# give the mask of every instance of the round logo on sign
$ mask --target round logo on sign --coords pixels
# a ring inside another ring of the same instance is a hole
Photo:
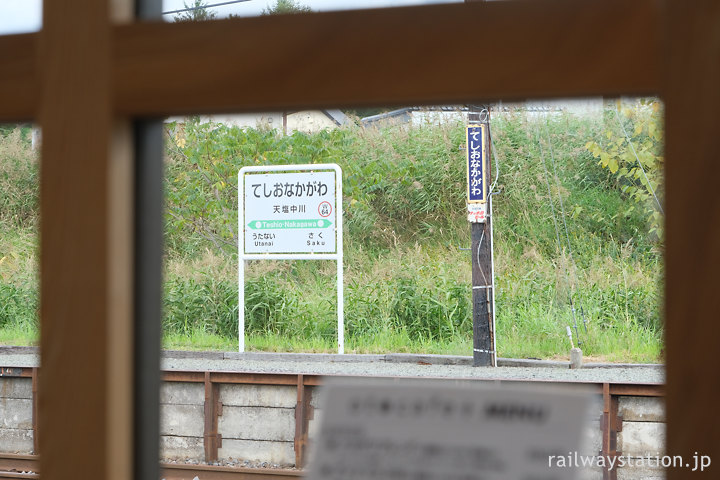
[[[319,204],[318,211],[321,217],[326,217],[330,216],[332,212],[332,208],[331,204],[327,201],[323,201],[323,202]]]

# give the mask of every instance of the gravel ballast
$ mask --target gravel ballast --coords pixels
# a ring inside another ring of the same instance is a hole
[[[499,367],[471,367],[472,357],[399,354],[377,355],[286,354],[250,352],[246,353],[228,352],[186,352],[164,351],[160,367],[165,370],[196,371],[235,371],[242,372],[360,376],[494,379],[610,383],[665,383],[665,373],[663,365],[592,364],[580,369],[569,369],[569,362],[551,362],[517,359],[499,359]],[[30,347],[0,347],[0,367],[33,367],[39,364],[37,349]]]

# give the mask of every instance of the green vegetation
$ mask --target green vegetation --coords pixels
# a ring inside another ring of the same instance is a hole
[[[303,13],[312,12],[311,8],[293,0],[276,0],[275,4],[263,9],[261,15],[289,14],[298,13]]]
[[[639,207],[649,219],[651,225],[650,233],[662,239],[664,222],[662,208],[664,196],[664,177],[663,173],[664,157],[662,156],[664,132],[662,127],[661,104],[656,98],[642,101],[634,107],[617,108],[606,115],[606,138],[602,142],[590,141],[585,146],[599,160],[599,164],[608,169],[616,176],[622,190],[634,203],[627,207],[631,211]]]
[[[464,217],[463,124],[372,129],[351,126],[328,132],[283,136],[272,130],[246,130],[194,120],[167,127],[166,188],[167,204],[164,332],[166,348],[235,349],[237,334],[237,172],[241,166],[338,162],[344,172],[346,352],[420,352],[470,355],[472,348],[470,268],[469,241],[469,227]],[[644,207],[628,208],[627,182],[603,167],[586,147],[590,141],[604,146],[609,140],[603,120],[565,116],[532,119],[519,112],[493,117],[492,132],[501,171],[494,205],[498,349],[501,356],[550,358],[567,356],[569,346],[564,327],[572,323],[569,296],[586,312],[587,335],[580,325],[585,355],[615,361],[661,361],[662,244]],[[246,267],[246,345],[249,349],[290,351],[334,351],[336,347],[335,263],[324,261],[250,261]],[[1,303],[27,310],[0,317],[0,332],[16,331],[16,325],[34,325],[34,304],[14,290],[0,290]],[[34,220],[3,235],[0,256],[34,257]],[[2,264],[2,288],[34,288],[34,263],[26,261],[26,267],[10,273]],[[18,132],[2,138],[2,165],[7,164],[5,151],[23,138]],[[571,258],[560,213],[560,197],[565,207]],[[556,213],[561,244],[557,244],[553,207]],[[7,303],[4,295],[22,300]]]
[[[174,17],[174,21],[177,22],[204,21],[216,19],[216,13],[211,10],[208,10],[205,0],[192,0],[190,3],[184,2],[184,8],[188,11],[181,12]]]
[[[37,337],[37,310],[38,306],[36,249],[38,180],[37,158],[30,148],[30,128],[1,128],[0,136],[0,343],[29,344]]]

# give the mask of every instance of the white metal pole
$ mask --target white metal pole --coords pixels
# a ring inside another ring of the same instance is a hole
[[[336,246],[337,256],[336,260],[337,264],[337,301],[338,323],[338,354],[344,354],[344,276],[343,278],[344,262],[343,231],[343,204],[342,181],[342,169],[338,165],[334,165],[334,169],[336,173],[336,192],[337,196],[336,201],[337,208],[336,213],[337,245]]]
[[[245,346],[244,330],[245,326],[244,311],[244,300],[245,294],[244,290],[245,260],[241,254],[239,257],[239,303],[238,301],[239,311],[238,315],[239,319],[239,351],[240,353],[244,352]]]
[[[497,344],[496,313],[495,290],[495,279],[494,256],[494,248],[493,233],[494,221],[492,205],[492,199],[493,195],[491,191],[488,198],[489,202],[490,234],[490,242],[491,246],[490,250],[491,266],[491,283],[492,289],[491,293],[492,297],[492,318],[493,326],[492,324],[493,336],[493,366],[497,368]]]
[[[238,212],[238,296],[238,328],[239,352],[243,354],[245,347],[244,329],[245,327],[244,311],[245,293],[244,289],[245,283],[244,279],[245,273],[244,242],[245,238],[244,221],[244,173],[242,168],[238,175],[238,203],[239,207]]]

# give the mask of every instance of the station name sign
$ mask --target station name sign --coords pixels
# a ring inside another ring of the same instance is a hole
[[[467,125],[466,138],[467,194],[467,203],[483,203],[487,201],[486,168],[487,161],[486,156],[486,126],[482,124]]]
[[[487,144],[486,125],[482,124],[467,125],[466,134],[466,160],[467,182],[467,209],[468,221],[472,223],[485,223],[487,215],[487,183],[489,180],[487,173],[488,162],[487,153]]]
[[[344,353],[344,313],[342,203],[342,170],[338,164],[305,164],[298,165],[243,166],[238,173],[238,227],[242,237],[238,247],[239,266],[238,271],[238,352],[245,352],[245,260],[336,260],[337,278],[338,354]],[[333,298],[328,292],[327,298]]]
[[[312,171],[302,172],[253,174],[244,175],[244,253],[333,253],[336,249],[336,171]]]

